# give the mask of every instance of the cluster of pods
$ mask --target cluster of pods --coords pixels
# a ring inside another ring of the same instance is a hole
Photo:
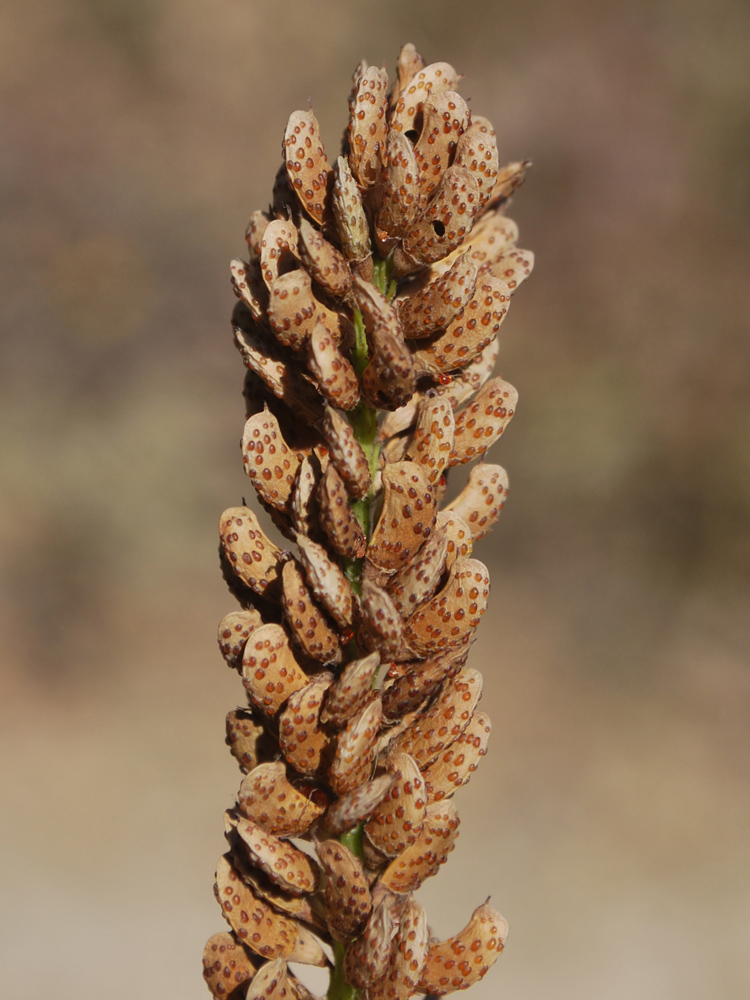
[[[475,631],[488,603],[489,573],[471,549],[498,519],[509,489],[504,468],[479,461],[454,499],[446,501],[449,470],[482,456],[503,433],[516,408],[517,391],[493,373],[499,333],[513,294],[534,266],[532,253],[516,248],[517,226],[504,214],[510,196],[524,178],[525,162],[499,168],[494,131],[455,91],[460,77],[448,63],[426,64],[409,44],[400,53],[393,87],[383,69],[361,64],[354,75],[343,155],[331,167],[312,110],[291,114],[270,210],[253,213],[247,231],[248,261],[232,261],[235,342],[246,366],[247,417],[241,444],[245,470],[282,543],[272,541],[249,505],[230,508],[219,519],[223,574],[239,605],[218,626],[224,660],[240,674],[249,703],[227,715],[227,742],[244,775],[234,807],[224,815],[228,850],[217,866],[215,893],[230,930],[213,935],[204,952],[204,979],[216,1000],[304,1000],[312,995],[288,964],[332,966],[330,997],[405,1000],[416,995],[442,996],[478,982],[503,949],[508,925],[487,902],[477,907],[465,927],[449,940],[434,940],[414,891],[446,861],[459,833],[454,793],[470,779],[487,747],[491,720],[478,708],[483,678],[467,662]]]

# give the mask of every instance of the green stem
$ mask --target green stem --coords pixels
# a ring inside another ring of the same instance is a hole
[[[331,973],[331,977],[327,996],[328,1000],[355,1000],[358,995],[359,991],[347,983],[345,979],[344,969],[345,945],[334,940],[333,945],[333,949],[335,965]]]

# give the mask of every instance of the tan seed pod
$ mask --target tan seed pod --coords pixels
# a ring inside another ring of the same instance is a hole
[[[454,163],[467,167],[474,175],[477,181],[479,190],[479,211],[483,210],[492,194],[498,173],[498,154],[494,131],[487,119],[477,116],[459,138],[455,151]]]
[[[293,655],[287,635],[282,626],[275,624],[268,624],[254,630],[246,644],[243,659],[243,683],[250,696],[252,703],[267,715],[274,715],[294,692],[305,686],[308,680]]]
[[[442,175],[429,205],[415,225],[409,229],[404,238],[403,247],[407,255],[421,265],[430,264],[443,258],[463,243],[471,228],[478,204],[478,186],[474,175],[463,166],[451,166]],[[406,273],[394,256],[394,274],[398,277]]]
[[[443,531],[435,531],[411,561],[399,571],[390,583],[388,589],[396,609],[403,618],[409,617],[418,605],[432,596],[444,571],[447,554],[448,540],[447,533]]]
[[[351,586],[342,570],[329,556],[325,548],[302,534],[297,539],[300,555],[300,561],[304,569],[306,580],[317,602],[323,606],[342,629],[351,624],[353,612],[353,595]]]
[[[318,323],[313,330],[308,342],[308,368],[315,378],[321,393],[330,404],[344,410],[352,410],[359,400],[360,390],[358,379],[351,363],[339,348],[336,338],[325,325]]]
[[[257,954],[268,959],[287,957],[293,952],[297,936],[298,923],[275,911],[255,894],[242,880],[229,855],[224,855],[218,861],[214,891],[225,918],[241,941]]]
[[[349,161],[353,173],[362,188],[369,188],[377,181],[381,167],[386,140],[387,126],[386,116],[387,104],[388,76],[384,70],[371,66],[366,68],[359,78],[350,101],[350,119],[348,127]]]
[[[245,424],[241,444],[244,468],[259,495],[265,502],[278,509],[285,510],[288,506],[299,464],[299,460],[284,441],[277,419],[265,406],[264,410],[250,417]]]
[[[383,507],[367,550],[367,558],[376,567],[389,571],[398,571],[412,560],[421,546],[432,534],[437,514],[437,506],[433,489],[425,472],[414,462],[405,461],[387,465],[383,471]]]
[[[382,718],[382,708],[379,694],[376,694],[368,705],[348,722],[346,728],[339,734],[335,754],[329,770],[329,782],[337,795],[342,795],[361,785],[370,778],[375,755],[378,734]]]
[[[478,280],[473,297],[459,315],[434,339],[414,351],[414,361],[419,372],[437,375],[469,364],[496,338],[501,325],[507,314],[510,302],[510,291],[502,281],[490,275],[482,275]]]
[[[534,255],[531,251],[515,248],[504,253],[493,264],[489,265],[491,273],[506,283],[513,294],[516,290],[531,273],[534,265]]]
[[[252,863],[262,870],[274,884],[280,887],[285,892],[295,896],[315,892],[320,879],[319,870],[309,856],[296,848],[291,843],[282,840],[265,830],[256,822],[241,817],[237,820],[236,827],[237,833],[244,843]]]
[[[516,161],[508,164],[499,171],[492,194],[492,204],[504,204],[517,189],[523,184],[527,170],[532,164],[528,161]]]
[[[423,393],[416,391],[408,402],[394,411],[387,412],[381,424],[378,437],[383,441],[412,428],[415,422],[419,405],[424,397]]]
[[[248,247],[250,263],[257,263],[260,259],[262,239],[267,227],[272,220],[270,215],[266,212],[259,210],[255,210],[251,215],[246,228],[245,236]]]
[[[348,496],[344,482],[333,463],[329,463],[321,480],[317,493],[319,508],[319,523],[326,535],[330,546],[340,555],[350,559],[363,558],[366,548],[366,539],[362,528],[351,509]]]
[[[415,146],[415,152],[420,171],[419,179],[422,196],[426,198],[435,190],[443,173],[454,160],[454,155],[460,138],[469,126],[471,114],[465,102],[457,92],[451,90],[432,96],[424,101],[422,130]],[[456,155],[456,162],[464,163]]]
[[[426,768],[459,737],[469,724],[482,690],[482,675],[474,669],[465,667],[456,676],[445,682],[442,692],[431,709],[417,717],[409,728],[403,732],[390,744],[389,753],[408,753],[414,758],[421,769]]]
[[[494,963],[504,947],[508,932],[508,924],[500,913],[486,903],[475,910],[467,926],[458,934],[448,940],[431,944],[423,972],[418,985],[419,991],[437,996],[441,996],[459,989],[465,989],[477,983]]]
[[[384,977],[372,985],[368,991],[368,1000],[408,1000],[414,995],[427,958],[429,946],[429,931],[426,914],[422,906],[411,897],[405,905],[398,932],[394,940],[387,972]]]
[[[363,932],[347,949],[344,966],[347,982],[356,988],[365,989],[382,977],[387,970],[391,952],[392,941],[398,932],[404,901],[393,893],[384,893],[375,905]]]
[[[434,876],[446,861],[458,838],[460,821],[453,802],[449,801],[428,806],[422,830],[416,842],[390,863],[380,878],[380,884],[390,890],[401,894],[415,891],[429,877]]]
[[[518,238],[518,225],[501,213],[488,210],[479,218],[460,251],[455,251],[433,265],[433,271],[442,272],[452,266],[459,252],[468,252],[471,258],[480,269],[491,265],[505,253],[516,245]]]
[[[281,349],[277,342],[272,342],[270,337],[262,334],[257,329],[249,330],[234,326],[234,340],[247,368],[258,376],[272,392],[304,420],[314,425],[320,418],[322,410],[320,397],[314,387],[302,379],[297,373],[280,355]]]
[[[238,795],[238,806],[245,817],[256,822],[265,830],[281,838],[299,836],[307,831],[312,824],[324,811],[323,807],[300,793],[286,778],[286,767],[281,761],[275,761],[258,765],[242,780]]]
[[[320,716],[321,722],[337,729],[343,728],[352,717],[364,708],[372,693],[374,678],[380,664],[380,656],[377,651],[363,658],[353,660],[346,666],[328,689]]]
[[[234,259],[230,262],[231,282],[236,295],[248,308],[254,320],[261,321],[265,314],[267,296],[265,292],[265,288],[259,278],[253,272],[249,265],[239,259]]]
[[[388,592],[366,577],[362,582],[360,603],[362,618],[358,635],[358,639],[365,648],[376,648],[384,659],[389,659],[397,656],[402,646],[403,623],[392,599]]]
[[[415,222],[423,204],[420,186],[419,166],[413,145],[403,133],[391,130],[388,136],[385,154],[385,165],[382,177],[382,195],[375,221],[375,231],[381,252],[389,252],[399,237]]]
[[[481,455],[500,438],[514,414],[517,404],[518,394],[514,387],[498,377],[487,382],[472,403],[455,415],[454,447],[450,457],[450,466],[466,463]]]
[[[357,500],[364,497],[369,490],[372,482],[369,465],[362,447],[356,438],[353,429],[344,416],[330,406],[326,406],[322,426],[323,434],[330,453],[330,458],[344,482],[348,493]]]
[[[298,930],[300,921],[308,923],[313,926],[324,926],[324,922],[313,908],[307,895],[293,895],[272,882],[264,872],[252,862],[244,845],[236,832],[238,818],[234,812],[225,813],[225,822],[228,827],[226,835],[232,844],[231,861],[244,883],[251,889],[255,896],[270,906],[273,910],[298,922]],[[294,949],[287,958],[291,962],[299,943],[298,937]]]
[[[317,284],[327,293],[337,298],[344,298],[350,289],[352,280],[351,270],[347,259],[304,218],[299,223],[299,238],[298,249],[301,260]]]
[[[411,81],[419,72],[425,68],[425,63],[423,58],[417,51],[413,43],[408,43],[403,45],[400,51],[397,64],[397,78],[394,84],[394,98],[397,98],[400,93]]]
[[[451,382],[444,386],[436,387],[435,391],[445,398],[449,399],[454,410],[478,391],[487,381],[493,372],[500,348],[499,341],[497,337],[485,348],[467,365],[454,375]]]
[[[345,157],[339,157],[334,172],[334,182],[332,194],[332,208],[335,225],[343,253],[350,261],[362,261],[370,256],[371,249],[368,220],[364,210],[360,189],[351,172],[348,161]]]
[[[388,770],[397,776],[386,797],[375,809],[365,827],[366,833],[371,843],[388,857],[393,858],[415,842],[422,829],[427,803],[425,783],[415,760],[406,753],[393,753],[388,757]]]
[[[486,611],[489,592],[489,573],[485,565],[476,559],[458,559],[451,566],[447,582],[432,600],[418,608],[405,623],[404,638],[410,649],[421,655],[427,655],[468,640]]]
[[[220,518],[219,527],[221,546],[235,574],[249,587],[258,594],[274,596],[279,575],[279,561],[282,551],[263,533],[255,513],[246,507],[233,507],[224,511]]]
[[[275,959],[261,967],[252,981],[244,1000],[292,1000],[294,994],[288,981],[288,969],[287,962],[283,959]]]
[[[273,284],[283,272],[288,271],[291,266],[296,268],[299,257],[297,248],[298,244],[298,232],[293,222],[289,220],[277,219],[269,223],[263,234],[260,247],[260,263],[261,271],[266,287],[270,290]]]
[[[318,464],[316,459],[309,456],[304,456],[299,467],[293,489],[289,506],[295,530],[306,535],[310,533],[317,519],[316,501],[317,473]]]
[[[299,269],[281,275],[271,283],[267,313],[270,325],[276,337],[282,345],[296,351],[301,351],[305,346],[313,330],[318,323],[323,308],[313,295],[311,278],[307,271]]]
[[[260,613],[255,608],[230,612],[221,621],[218,628],[218,643],[223,656],[229,666],[235,669],[241,669],[242,657],[245,644],[252,630],[263,624]]]
[[[324,894],[329,928],[338,940],[346,941],[357,934],[368,918],[372,908],[372,900],[368,884],[361,861],[344,845],[334,840],[317,843],[317,853],[326,878]]]
[[[205,945],[203,956],[203,976],[207,986],[215,1000],[232,1000],[234,991],[253,977],[256,973],[257,963],[245,949],[232,932],[220,932],[212,936]]]
[[[332,836],[339,836],[343,833],[354,828],[367,817],[387,793],[395,778],[390,774],[383,774],[341,796],[330,806],[325,815],[323,822],[325,828]]]
[[[353,289],[356,302],[362,313],[366,327],[369,333],[377,326],[385,326],[400,336],[401,330],[397,312],[386,296],[376,287],[360,276],[355,276],[353,284]]]
[[[395,301],[404,334],[408,338],[417,339],[433,335],[439,330],[445,328],[456,317],[472,298],[477,280],[478,270],[468,253],[463,253],[456,258],[450,269],[430,284]]]
[[[264,728],[254,720],[250,711],[241,709],[227,713],[226,722],[226,742],[232,754],[238,762],[243,773],[251,772],[258,764],[260,759],[260,744],[265,732]]]
[[[437,483],[448,464],[452,453],[455,423],[453,412],[450,401],[439,397],[428,397],[420,405],[415,429],[408,448],[407,457],[423,468],[432,484]]]
[[[401,719],[414,711],[436,692],[444,681],[453,677],[461,670],[467,661],[470,647],[468,645],[447,650],[445,653],[418,662],[382,692],[383,716],[389,720]]]
[[[305,655],[321,663],[335,663],[340,661],[341,655],[339,635],[331,626],[314,600],[299,564],[294,560],[289,560],[284,565],[282,572],[282,609],[295,641]]]
[[[417,116],[427,98],[443,92],[454,90],[461,77],[449,63],[432,63],[418,71],[401,91],[394,103],[391,118],[391,127],[400,132],[406,132],[414,129]]]
[[[371,405],[377,409],[394,410],[408,402],[414,391],[416,383],[416,371],[411,352],[399,334],[389,326],[378,324],[373,329],[369,337],[371,345],[371,359],[362,375],[361,385],[363,394]]]
[[[445,509],[459,516],[469,527],[474,542],[483,537],[498,520],[508,495],[509,482],[505,469],[498,465],[480,463],[472,468],[467,484],[458,496]]]
[[[486,713],[475,711],[467,727],[448,749],[442,752],[435,762],[424,771],[424,777],[428,802],[440,801],[451,796],[461,787],[466,785],[479,765],[479,761],[486,753],[492,724]]]
[[[288,958],[289,962],[315,966],[323,968],[329,965],[329,960],[317,938],[305,927],[300,924],[298,928],[298,935],[294,950]]]
[[[446,509],[439,512],[436,526],[437,530],[445,531],[447,539],[446,568],[450,569],[456,559],[470,557],[473,547],[473,536],[470,528],[463,519],[455,510]]]
[[[312,111],[296,111],[290,116],[284,139],[284,153],[289,180],[303,208],[315,222],[321,224],[328,220],[330,212],[330,191],[332,172],[320,136],[319,124]]]
[[[320,768],[322,755],[331,741],[331,737],[319,726],[321,708],[325,694],[334,679],[331,673],[322,673],[317,675],[304,687],[290,697],[286,707],[279,717],[279,744],[286,759],[295,769],[303,774],[313,774]]]

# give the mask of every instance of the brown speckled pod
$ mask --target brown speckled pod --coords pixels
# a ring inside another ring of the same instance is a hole
[[[307,678],[294,657],[285,630],[278,624],[268,624],[254,630],[246,643],[243,659],[243,682],[254,705],[268,715],[274,715],[292,694],[307,684]]]
[[[460,822],[455,807],[451,801],[428,806],[422,830],[416,841],[388,865],[380,880],[380,884],[391,891],[401,894],[415,891],[427,878],[435,875],[454,847],[458,835]]]
[[[467,484],[455,500],[448,505],[445,509],[461,518],[469,527],[473,540],[481,539],[498,520],[508,495],[508,477],[506,471],[500,466],[481,463],[471,470]]]
[[[376,904],[361,936],[350,945],[346,952],[345,968],[348,982],[358,988],[366,988],[384,975],[387,969],[391,953],[391,944],[399,929],[400,919],[405,901],[391,893],[384,893]]]
[[[350,120],[347,132],[349,144],[349,161],[353,174],[363,189],[370,187],[377,181],[382,163],[386,141],[387,126],[386,122],[388,78],[384,70],[369,66],[360,76],[350,101]]]
[[[383,774],[341,796],[327,811],[323,821],[325,829],[332,835],[337,836],[355,827],[370,814],[387,793],[394,780],[394,776],[389,774]]]
[[[331,736],[320,727],[320,715],[324,697],[332,682],[334,676],[329,673],[322,673],[317,675],[303,688],[296,692],[290,697],[286,707],[279,717],[279,745],[288,763],[302,774],[315,774],[321,765],[321,758],[331,741]]]
[[[242,945],[232,932],[220,932],[212,936],[205,945],[203,957],[203,975],[207,986],[215,1000],[227,1000],[237,988],[253,978],[259,964]]]
[[[368,1000],[407,1000],[415,994],[428,955],[429,941],[429,932],[426,914],[422,906],[415,900],[410,898],[405,905],[397,934],[393,941],[388,968],[385,975],[371,986],[368,991]]]
[[[327,537],[329,543],[334,552],[349,559],[358,559],[365,555],[366,541],[362,528],[351,509],[344,482],[333,463],[329,463],[323,476],[317,494],[319,509],[320,525]]]
[[[370,699],[373,688],[373,680],[380,664],[380,655],[377,651],[365,657],[354,660],[349,663],[328,689],[321,713],[321,721],[337,729],[343,728],[352,717],[360,711]]]
[[[365,496],[370,488],[372,480],[369,465],[363,450],[356,438],[353,429],[344,416],[330,406],[326,406],[322,427],[325,440],[330,452],[331,460],[343,480],[350,495],[357,499]]]
[[[313,823],[324,811],[322,807],[300,793],[287,779],[285,764],[275,761],[257,765],[242,781],[238,794],[238,806],[243,816],[258,823],[263,829],[279,837],[299,836],[307,831]]]
[[[288,969],[287,962],[282,959],[275,959],[262,966],[253,979],[244,1000],[292,1000],[293,993],[288,980]]]
[[[255,609],[230,612],[224,617],[218,627],[218,642],[223,656],[230,667],[241,670],[242,658],[245,644],[252,630],[263,623],[260,613]]]
[[[390,582],[388,588],[396,610],[404,618],[408,618],[421,603],[431,597],[437,587],[445,568],[448,548],[448,536],[445,530],[436,530],[421,548],[415,558],[396,574]]]
[[[392,753],[388,759],[388,770],[397,776],[387,795],[373,812],[364,829],[371,843],[384,854],[392,858],[414,843],[422,829],[427,803],[425,783],[416,761],[406,753]]]
[[[287,509],[299,463],[298,458],[289,448],[284,440],[276,417],[265,407],[263,411],[250,417],[245,424],[241,444],[244,468],[259,495],[270,505],[282,510]]]
[[[487,266],[494,275],[506,283],[512,294],[530,275],[534,265],[534,254],[530,251],[516,248],[503,253],[495,262]]]
[[[462,252],[447,271],[427,286],[416,290],[397,300],[397,307],[404,334],[407,338],[418,339],[430,336],[443,329],[460,313],[472,298],[477,280],[478,268],[468,253]]]
[[[320,224],[328,219],[330,212],[330,187],[332,180],[332,172],[321,140],[318,122],[312,111],[297,111],[290,116],[284,140],[284,152],[288,178],[302,206],[312,219]]]
[[[468,639],[476,628],[486,609],[489,593],[489,572],[484,564],[474,559],[458,559],[451,566],[448,580],[445,585],[431,601],[415,611],[405,624],[404,639],[410,649],[419,654],[427,655],[452,646],[460,645]]]
[[[369,230],[369,223],[365,213],[360,189],[353,175],[347,159],[339,156],[334,172],[334,182],[332,194],[332,207],[336,230],[341,244],[342,251],[347,259],[354,262],[364,261],[369,258],[371,248]],[[371,274],[372,268],[371,261],[369,270]]]
[[[314,891],[319,881],[319,871],[310,858],[287,841],[283,841],[265,830],[258,823],[240,816],[236,823],[236,831],[246,847],[251,863],[265,873],[273,883],[291,895],[300,895]]]
[[[486,903],[475,910],[468,925],[456,936],[446,941],[431,944],[419,985],[420,991],[439,996],[461,989],[465,989],[478,982],[497,959],[507,940],[508,924],[500,914]]]
[[[304,218],[300,220],[299,229],[298,251],[301,260],[312,277],[322,290],[334,297],[345,298],[351,286],[352,276],[348,261],[327,239]]]
[[[517,404],[518,394],[514,387],[500,378],[496,378],[489,381],[480,391],[472,403],[455,415],[454,447],[450,457],[450,466],[462,464],[481,455],[500,438],[514,414]]]
[[[439,397],[427,397],[421,403],[418,410],[416,425],[407,452],[407,457],[422,467],[427,474],[429,481],[434,484],[438,482],[444,470],[448,467],[453,448],[455,425],[453,410],[449,400]]]
[[[343,410],[352,410],[359,400],[360,394],[359,383],[351,363],[339,348],[336,338],[325,325],[318,323],[313,329],[308,342],[308,368],[315,378],[322,394],[328,403]]]
[[[382,719],[382,709],[380,695],[375,695],[370,703],[350,721],[338,737],[335,754],[329,772],[329,781],[335,792],[340,795],[350,791],[362,784],[370,778],[374,759],[378,733]]]
[[[346,577],[336,562],[329,557],[324,547],[301,534],[297,539],[300,555],[300,560],[305,572],[305,576],[315,598],[329,613],[337,624],[342,628],[352,624],[353,598],[351,587]]]
[[[230,565],[240,580],[257,593],[261,595],[270,595],[278,581],[281,551],[262,531],[256,515],[248,507],[237,507],[226,510],[221,516],[219,528],[221,545]]]
[[[322,611],[317,605],[307,584],[300,565],[294,560],[289,560],[284,565],[282,573],[282,608],[295,643],[305,655],[323,664],[339,662],[341,658],[340,638],[338,633],[327,620]]]
[[[422,130],[415,146],[415,152],[419,169],[419,181],[422,198],[428,198],[437,187],[443,174],[449,165],[454,162],[465,163],[454,156],[460,138],[469,125],[471,114],[464,100],[454,91],[447,91],[437,95],[432,95],[425,101],[422,111]]]
[[[254,721],[251,711],[239,709],[228,713],[226,719],[226,742],[232,754],[238,762],[243,773],[251,771],[257,766],[260,760],[261,744],[265,731],[263,726]]]
[[[298,926],[296,922],[276,912],[258,897],[253,892],[242,880],[229,855],[224,855],[218,861],[214,891],[225,918],[241,941],[261,957],[270,959],[288,957],[292,952],[296,943]]]
[[[396,571],[404,567],[414,556],[432,532],[437,515],[437,505],[428,477],[416,463],[407,461],[389,464],[383,471],[383,506],[381,514],[367,549],[367,559],[376,566],[387,571]]]
[[[317,851],[323,871],[326,877],[325,892],[326,907],[330,915],[329,926],[337,939],[347,941],[358,932],[368,918],[372,908],[372,901],[370,891],[361,861],[344,845],[332,840],[318,843]]]
[[[491,728],[490,718],[484,713],[476,711],[472,717],[467,727],[450,747],[440,755],[434,763],[424,771],[428,802],[439,801],[452,796],[458,788],[466,785],[477,768],[481,757],[486,754]]]
[[[399,93],[393,107],[390,123],[393,128],[400,132],[408,131],[414,128],[418,114],[429,94],[436,95],[447,90],[453,90],[461,78],[449,63],[440,62],[431,64],[419,70]]]

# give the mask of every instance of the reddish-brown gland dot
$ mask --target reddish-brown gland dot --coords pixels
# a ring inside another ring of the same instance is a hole
[[[438,382],[444,386],[450,385],[454,378],[450,375],[442,372],[437,375]]]
[[[446,941],[431,943],[419,986],[419,990],[432,995],[441,996],[454,991],[468,988],[480,980],[497,959],[507,940],[508,924],[500,914],[486,903],[476,909],[469,923],[460,933]]]

